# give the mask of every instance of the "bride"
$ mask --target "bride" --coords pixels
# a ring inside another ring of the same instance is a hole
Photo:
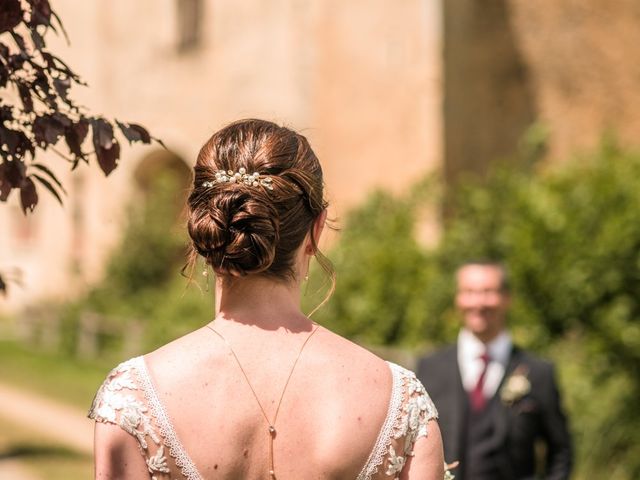
[[[311,256],[326,264],[316,246],[327,217],[321,167],[306,138],[289,129],[262,120],[244,120],[232,124],[215,133],[201,149],[195,167],[193,189],[189,197],[190,262],[201,256],[215,275],[216,317],[207,325],[148,354],[126,361],[113,370],[99,389],[89,414],[95,421],[95,476],[101,479],[268,479],[289,480],[312,479],[443,479],[442,445],[435,409],[427,393],[411,371],[386,362],[358,346],[314,323],[300,311],[300,286],[307,274]]]

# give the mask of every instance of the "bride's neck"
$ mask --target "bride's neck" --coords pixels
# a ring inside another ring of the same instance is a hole
[[[282,327],[289,329],[295,325],[296,329],[302,327],[301,323],[309,322],[300,310],[300,290],[297,282],[284,282],[254,275],[226,280],[220,278],[216,278],[216,318],[255,325],[268,329],[276,329]]]

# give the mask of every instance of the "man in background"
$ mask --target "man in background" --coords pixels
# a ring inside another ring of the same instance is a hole
[[[456,273],[457,289],[455,302],[464,322],[456,344],[421,359],[418,368],[418,376],[431,396],[439,412],[439,422],[444,443],[445,457],[448,462],[459,461],[461,465],[454,471],[457,480],[517,480],[534,479],[540,468],[537,452],[544,450],[544,478],[548,480],[564,480],[570,476],[572,459],[571,442],[564,413],[561,408],[553,366],[548,362],[538,359],[514,345],[506,328],[506,315],[510,300],[506,271],[502,265],[492,262],[471,262],[460,267]],[[544,444],[543,449],[535,444]]]

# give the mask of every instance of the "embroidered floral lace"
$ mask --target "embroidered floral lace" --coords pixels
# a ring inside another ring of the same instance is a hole
[[[150,480],[202,480],[202,477],[181,444],[153,385],[143,357],[136,357],[121,364],[111,371],[97,393],[88,416],[99,422],[115,424],[136,438],[147,465]],[[437,411],[425,389],[412,372],[389,362],[393,378],[392,394],[385,420],[373,449],[356,480],[398,479],[408,457],[412,456],[415,440],[428,434],[428,421],[437,418]]]

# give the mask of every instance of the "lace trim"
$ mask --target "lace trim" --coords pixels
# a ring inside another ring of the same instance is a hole
[[[156,419],[161,437],[164,439],[164,445],[169,448],[169,453],[184,477],[188,480],[203,480],[194,464],[186,452],[178,437],[160,400],[154,386],[147,368],[144,358],[141,356],[131,360],[135,367],[134,371],[137,373],[138,381],[142,389],[150,411]]]
[[[385,421],[367,461],[356,480],[370,480],[373,475],[377,473],[379,467],[383,462],[388,450],[388,446],[395,429],[395,424],[401,408],[403,399],[402,383],[402,367],[387,361],[392,373],[393,380],[391,397]]]

